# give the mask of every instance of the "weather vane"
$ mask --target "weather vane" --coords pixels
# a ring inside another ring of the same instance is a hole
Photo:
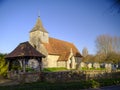
[[[40,10],[38,10],[38,17],[40,17]]]

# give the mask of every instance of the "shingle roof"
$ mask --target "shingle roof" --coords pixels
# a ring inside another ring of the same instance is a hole
[[[53,38],[50,37],[49,39],[49,43],[44,43],[44,45],[47,50],[49,54],[53,54],[61,56],[59,58],[59,60],[68,60],[68,58],[70,54],[70,50],[72,49],[74,56],[81,57],[82,57],[80,53],[77,49],[74,44],[64,41]]]
[[[43,32],[47,32],[48,33],[43,26],[41,21],[39,17],[38,18],[36,24],[32,30],[30,32],[36,31],[39,30]]]
[[[29,42],[23,42],[25,43],[20,43],[11,53],[6,56],[6,58],[10,58],[23,57],[46,57],[44,55],[40,53],[34,48],[32,46]]]

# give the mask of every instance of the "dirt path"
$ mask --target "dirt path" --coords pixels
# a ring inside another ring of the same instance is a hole
[[[13,85],[18,85],[20,83],[17,81],[6,79],[0,79],[0,86],[4,86]]]

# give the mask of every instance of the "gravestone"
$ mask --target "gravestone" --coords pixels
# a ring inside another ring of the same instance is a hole
[[[93,63],[93,66],[95,69],[100,68],[100,64],[98,63]]]
[[[113,71],[117,69],[116,66],[116,64],[114,64],[113,63],[112,68]]]
[[[105,68],[105,63],[101,63],[100,66],[100,68]]]
[[[92,63],[88,63],[87,66],[89,69],[92,68]]]
[[[112,68],[112,64],[110,63],[106,63],[105,66],[106,71],[107,70],[111,70]]]
[[[81,69],[82,68],[86,67],[86,63],[82,62],[80,64]]]

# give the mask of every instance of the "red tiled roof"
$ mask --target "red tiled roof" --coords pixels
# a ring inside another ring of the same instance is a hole
[[[25,43],[20,43],[11,53],[6,56],[6,58],[10,58],[23,57],[46,57],[44,55],[40,53],[34,48],[32,46],[29,42],[23,42]]]
[[[49,54],[53,54],[61,56],[59,58],[59,60],[68,60],[68,56],[69,58],[71,47],[72,49],[74,56],[78,57],[82,57],[80,53],[74,45],[74,44],[64,41],[53,38],[49,38],[49,43],[44,43],[44,45],[47,50]]]

